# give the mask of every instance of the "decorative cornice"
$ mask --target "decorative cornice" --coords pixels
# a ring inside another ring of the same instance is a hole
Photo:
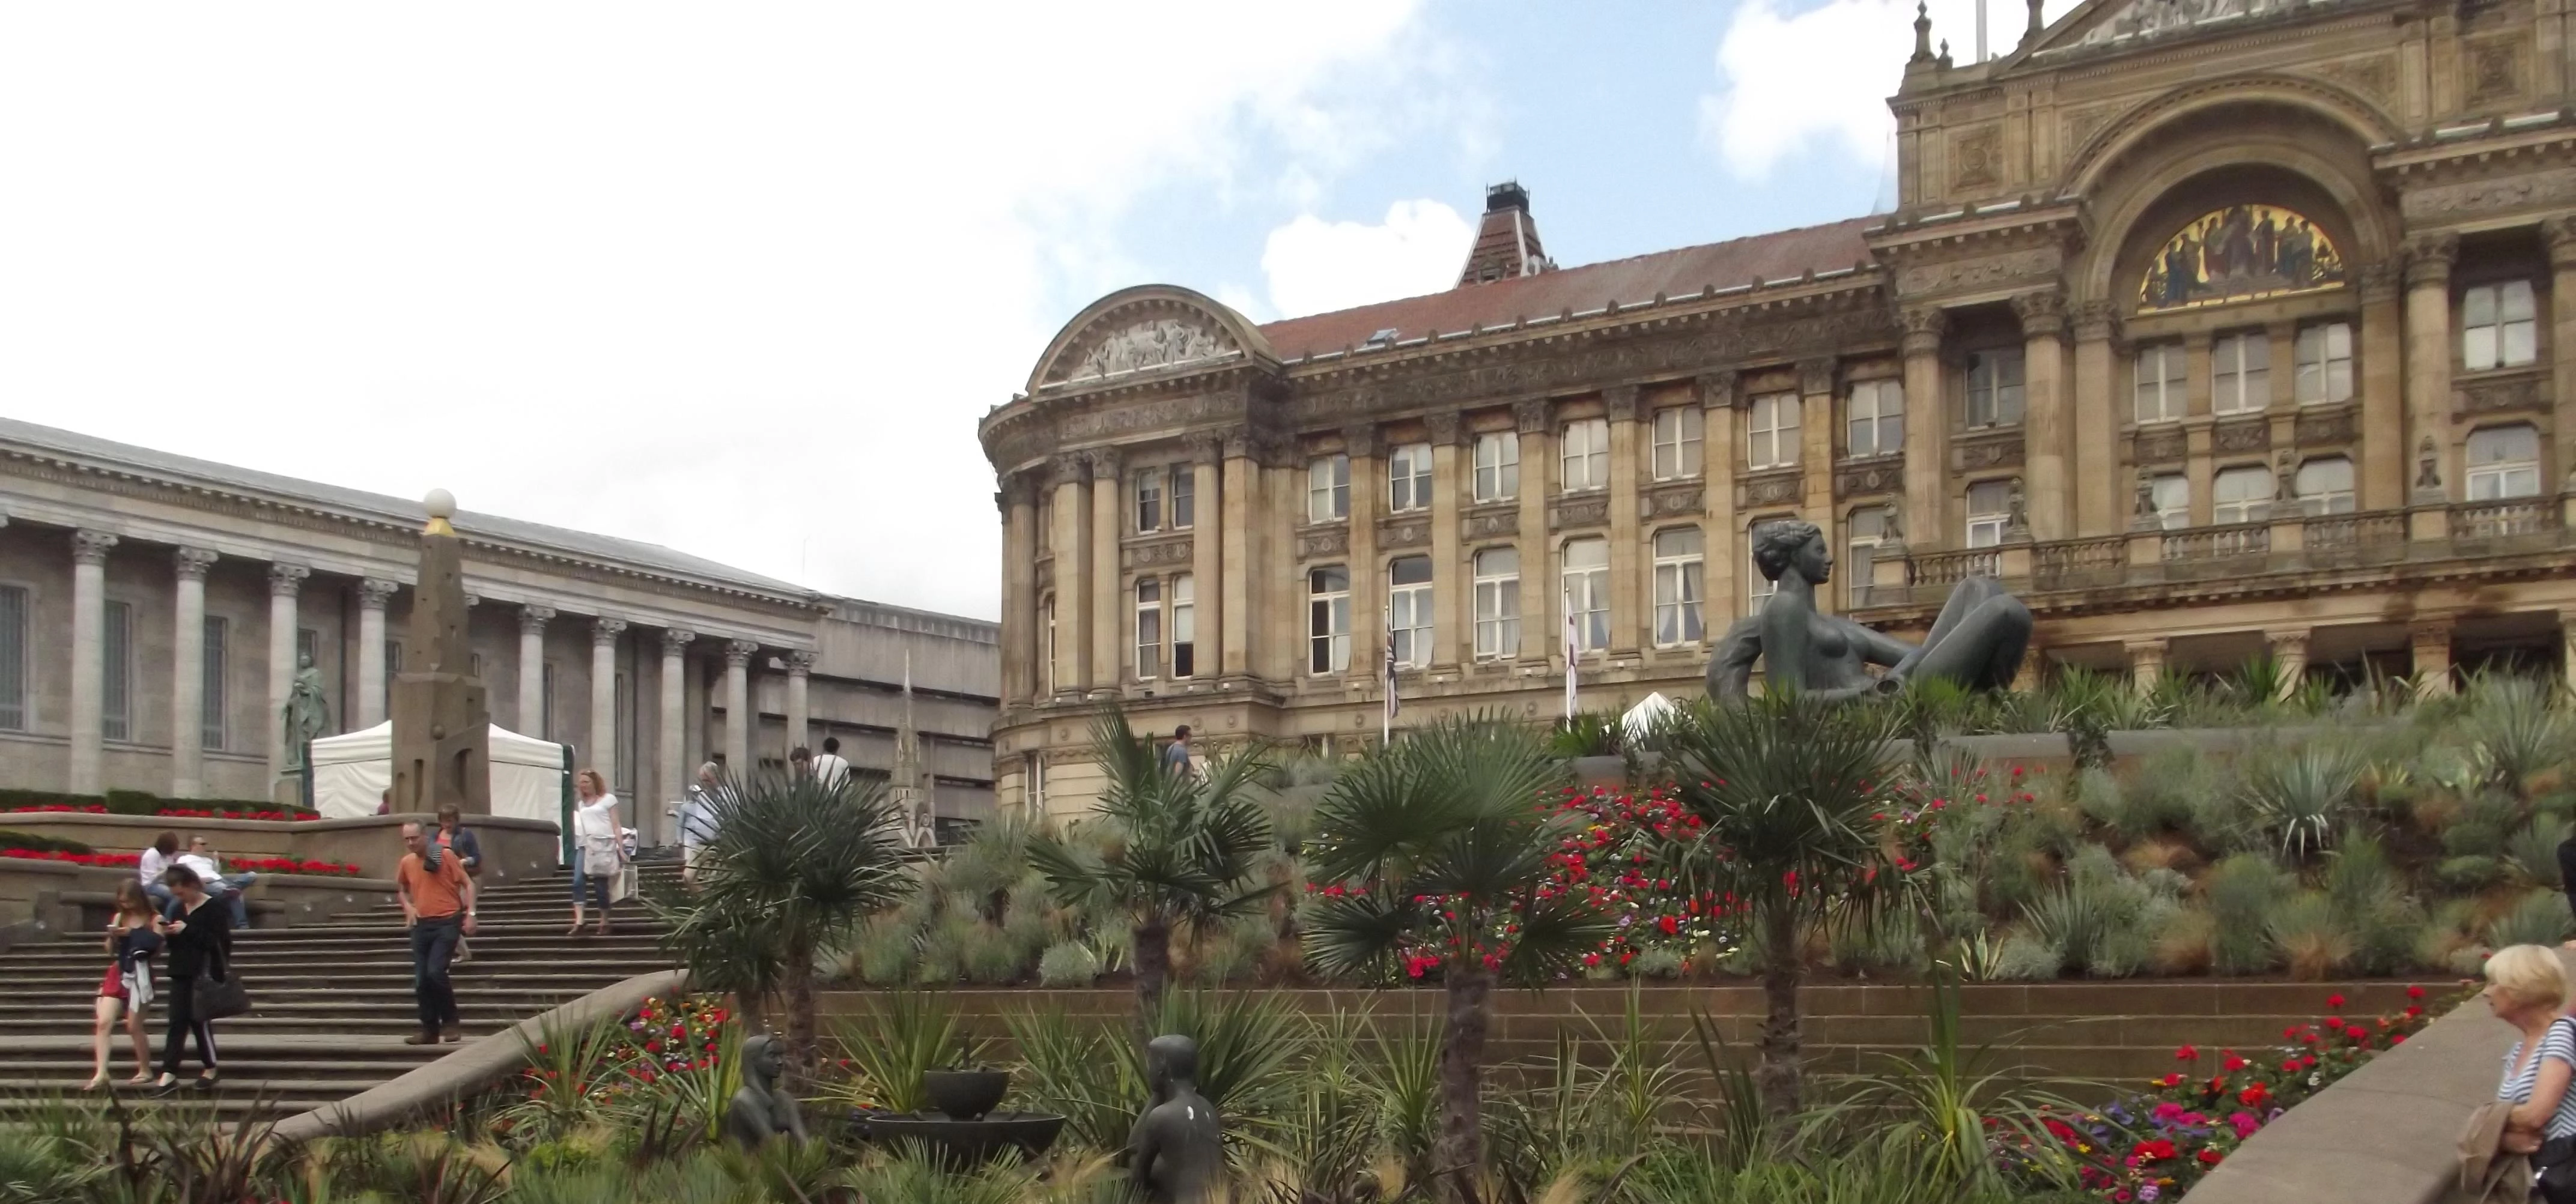
[[[203,581],[220,556],[215,550],[183,546],[174,549],[173,557],[176,574],[180,580]]]
[[[272,563],[269,569],[268,578],[272,596],[293,598],[299,594],[303,583],[310,575],[311,569],[302,565],[283,563]]]
[[[555,618],[558,613],[554,607],[532,604],[522,606],[519,618],[519,627],[523,636],[533,635],[541,636],[548,622]]]

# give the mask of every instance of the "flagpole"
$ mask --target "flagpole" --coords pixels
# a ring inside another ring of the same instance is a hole
[[[1382,609],[1382,632],[1383,648],[1381,672],[1383,693],[1381,713],[1381,748],[1391,743],[1391,726],[1396,704],[1395,660],[1392,645],[1393,627],[1392,629],[1391,603]]]
[[[1565,661],[1565,718],[1570,721],[1576,716],[1578,693],[1577,668],[1578,642],[1576,638],[1576,621],[1569,590],[1562,591],[1562,612],[1564,617],[1562,635],[1563,654]]]

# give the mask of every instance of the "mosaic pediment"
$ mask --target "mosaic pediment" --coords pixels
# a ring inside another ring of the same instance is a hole
[[[2347,282],[2343,257],[2323,230],[2302,215],[2286,209],[2264,205],[2235,205],[2202,215],[2181,227],[2153,256],[2139,285],[2138,302],[2140,312],[2196,308],[2336,288]]]

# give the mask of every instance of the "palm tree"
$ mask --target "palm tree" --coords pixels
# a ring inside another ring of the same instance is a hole
[[[1260,909],[1278,887],[1250,885],[1271,842],[1269,818],[1250,790],[1267,761],[1251,748],[1212,759],[1204,776],[1165,770],[1149,740],[1135,735],[1120,709],[1107,707],[1093,721],[1093,751],[1105,779],[1096,819],[1110,828],[1110,847],[1099,851],[1076,847],[1048,833],[1030,841],[1029,856],[1064,903],[1083,906],[1092,915],[1123,914],[1130,924],[1139,1022],[1158,1013],[1169,975],[1171,939],[1180,924],[1207,925]]]
[[[1476,1178],[1483,1165],[1481,1074],[1495,984],[1503,979],[1538,987],[1570,969],[1609,935],[1609,924],[1550,886],[1566,823],[1542,804],[1566,781],[1565,769],[1528,729],[1505,720],[1455,719],[1409,733],[1401,743],[1371,755],[1342,773],[1316,810],[1311,877],[1325,886],[1306,925],[1305,954],[1320,973],[1397,979],[1399,966],[1421,977],[1436,969],[1447,996],[1439,1059],[1439,1120],[1434,1165],[1451,1199],[1474,1200]]]
[[[699,853],[697,895],[669,912],[673,927],[667,945],[711,986],[755,998],[777,995],[787,1010],[790,1079],[799,1088],[808,1080],[816,1053],[814,979],[817,953],[853,937],[869,917],[914,889],[901,857],[900,818],[880,782],[763,772],[747,782],[727,781],[716,793],[713,836]]]
[[[1828,918],[1855,924],[1870,923],[1898,880],[1894,872],[1880,873],[1882,857],[1872,817],[1892,808],[1894,718],[1889,708],[1831,701],[1783,690],[1738,706],[1693,705],[1674,727],[1668,747],[1681,802],[1702,820],[1702,834],[1686,853],[1683,874],[1692,891],[1729,894],[1748,917],[1762,971],[1766,1010],[1756,1075],[1764,1101],[1775,1117],[1791,1115],[1801,1108],[1799,987],[1803,976],[1801,930]]]

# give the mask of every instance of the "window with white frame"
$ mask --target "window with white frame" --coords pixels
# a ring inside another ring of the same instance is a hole
[[[134,609],[130,603],[119,601],[105,602],[104,627],[102,633],[103,674],[101,700],[102,739],[113,741],[133,740]]]
[[[2473,431],[2466,443],[2467,477],[2467,498],[2472,501],[2496,500],[2535,496],[2539,493],[2538,440],[2533,426],[2519,424]]]
[[[2010,485],[2002,480],[1973,483],[1966,492],[1966,546],[1970,548],[1992,547],[2002,543],[2009,521]]]
[[[2141,424],[2181,420],[2187,407],[2187,374],[2185,349],[2178,342],[2144,346],[2137,349],[2133,361],[2134,396],[2134,420]]]
[[[1132,491],[1135,503],[1137,533],[1149,533],[1163,529],[1163,483],[1166,475],[1161,467],[1137,470],[1133,475]]]
[[[1520,570],[1516,547],[1494,547],[1476,552],[1473,562],[1473,579],[1475,618],[1475,656],[1480,660],[1506,659],[1517,655],[1520,636]]]
[[[1847,430],[1847,456],[1862,457],[1895,454],[1903,449],[1904,395],[1901,381],[1893,379],[1854,382],[1846,402]]]
[[[1671,647],[1699,643],[1704,637],[1704,538],[1700,527],[1686,526],[1657,531],[1653,537],[1654,622],[1656,646]]]
[[[2218,415],[2260,412],[2269,406],[2269,336],[2261,330],[2224,335],[2215,340],[2212,347],[2212,411]]]
[[[1794,465],[1799,459],[1799,395],[1792,391],[1755,396],[1750,401],[1747,441],[1747,466],[1753,470]]]
[[[1432,661],[1434,632],[1432,569],[1428,556],[1409,556],[1396,559],[1389,564],[1389,624],[1393,658],[1399,666],[1415,668],[1426,666]]]
[[[1309,672],[1318,675],[1345,672],[1350,668],[1351,634],[1350,580],[1347,569],[1339,565],[1313,568],[1308,574],[1309,606]]]
[[[1177,680],[1195,677],[1195,632],[1194,579],[1191,574],[1180,574],[1173,578],[1171,586],[1171,676]]]
[[[1308,486],[1309,500],[1308,517],[1310,522],[1324,522],[1345,519],[1349,512],[1349,461],[1347,455],[1335,454],[1310,460]]]
[[[1519,454],[1517,431],[1486,432],[1476,437],[1473,448],[1473,493],[1478,503],[1496,502],[1517,498],[1519,491]]]
[[[223,616],[204,616],[201,706],[201,747],[210,750],[224,750],[227,743],[226,709],[227,703],[228,622]]]
[[[1388,503],[1390,512],[1404,512],[1428,508],[1431,504],[1432,482],[1432,451],[1428,442],[1393,447],[1388,458]]]
[[[1135,593],[1135,677],[1148,681],[1159,675],[1161,660],[1163,605],[1162,585],[1158,579],[1148,577],[1137,581]]]
[[[1191,465],[1181,464],[1171,466],[1169,481],[1169,527],[1175,530],[1191,529],[1194,524],[1195,469]]]
[[[1601,489],[1608,487],[1608,456],[1606,420],[1595,418],[1568,422],[1562,429],[1561,472],[1562,490],[1566,492]]]
[[[2536,357],[2536,329],[2534,291],[2530,280],[2516,280],[2467,288],[2462,295],[2461,309],[2463,362],[2466,370],[2477,371],[2530,364]]]
[[[2023,418],[2025,354],[2022,348],[2002,348],[1969,353],[1967,364],[1967,424],[1972,427],[2018,424]]]
[[[2294,480],[2298,505],[2303,513],[2311,516],[2350,513],[2356,509],[2353,464],[2345,456],[2311,458],[2300,465]]]
[[[1703,413],[1698,405],[1680,405],[1655,410],[1653,422],[1652,470],[1654,479],[1660,481],[1695,478],[1702,474]]]
[[[1034,751],[1024,754],[1025,809],[1035,815],[1043,815],[1046,807],[1046,765],[1044,753]]]
[[[2340,403],[2353,396],[2353,354],[2351,326],[2343,321],[2305,325],[2298,330],[2294,347],[2295,371],[2294,386],[2295,400],[2302,405]]]
[[[1039,628],[1042,644],[1039,667],[1041,692],[1049,695],[1056,691],[1057,640],[1058,634],[1055,597],[1051,594],[1041,598],[1039,609]]]
[[[1607,649],[1610,637],[1608,552],[1606,539],[1587,538],[1567,541],[1562,550],[1562,590],[1569,613],[1573,616],[1577,649],[1586,652]]]
[[[23,586],[0,586],[0,729],[23,731],[30,727],[27,677],[29,622],[29,594]]]
[[[1852,510],[1847,523],[1847,551],[1843,570],[1848,601],[1855,607],[1867,604],[1874,571],[1874,561],[1888,533],[1888,512],[1886,508],[1872,506]]]
[[[2181,529],[2190,526],[2190,490],[2187,476],[2175,472],[2150,477],[2150,503],[2153,507],[2161,528],[2167,530]]]
[[[2272,473],[2262,466],[2239,466],[2220,470],[2213,479],[2212,521],[2220,525],[2267,521],[2277,482]]]

